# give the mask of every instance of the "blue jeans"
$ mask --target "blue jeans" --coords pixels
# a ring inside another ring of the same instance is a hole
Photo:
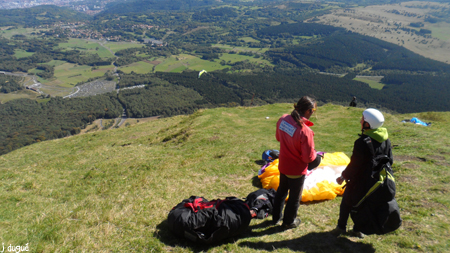
[[[283,207],[287,196],[289,193],[289,198],[286,204],[284,212],[283,220],[283,224],[287,225],[292,224],[297,216],[297,212],[300,204],[300,200],[302,193],[305,177],[304,175],[299,178],[293,179],[288,177],[280,172],[280,183],[275,197],[272,217],[275,225],[281,218],[282,216]]]

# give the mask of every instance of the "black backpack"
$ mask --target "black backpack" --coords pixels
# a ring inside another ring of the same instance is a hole
[[[354,229],[368,235],[373,234],[385,234],[393,231],[399,228],[402,224],[402,220],[400,216],[399,207],[395,199],[396,188],[395,185],[395,180],[391,166],[392,161],[387,155],[380,155],[376,156],[369,136],[364,140],[368,146],[373,158],[372,161],[372,186],[361,200],[352,208],[351,215],[352,219],[354,222]]]
[[[253,218],[263,219],[268,217],[270,213],[272,215],[274,201],[276,192],[274,189],[260,189],[258,190],[253,192],[248,195],[245,200],[246,203],[249,207],[251,211],[252,217]]]
[[[168,215],[168,220],[169,228],[174,234],[188,239],[194,242],[200,242],[209,244],[217,242],[229,237],[237,235],[247,229],[251,220],[250,211],[248,205],[243,201],[235,197],[228,197],[224,200],[217,199],[210,202],[202,197],[192,196],[188,199],[185,199],[171,210]]]

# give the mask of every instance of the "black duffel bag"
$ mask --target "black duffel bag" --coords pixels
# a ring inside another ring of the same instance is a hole
[[[202,242],[208,244],[218,242],[226,238],[238,235],[248,228],[251,218],[249,207],[245,202],[235,197],[228,197],[223,200],[217,199],[210,202],[202,197],[192,196],[184,200],[173,208],[169,213],[168,218],[169,229],[175,234],[188,239],[194,242]]]

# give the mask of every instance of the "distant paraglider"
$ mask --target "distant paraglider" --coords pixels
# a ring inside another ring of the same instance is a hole
[[[198,77],[199,79],[203,73],[207,73],[207,71],[205,70],[203,70],[199,72]]]

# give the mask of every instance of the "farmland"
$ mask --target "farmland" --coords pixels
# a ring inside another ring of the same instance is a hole
[[[450,5],[447,3],[419,2],[404,2],[404,3],[392,5],[377,5],[347,9],[339,9],[333,10],[331,14],[316,17],[315,22],[344,28],[350,31],[373,37],[395,44],[402,46],[420,55],[443,62],[449,62],[450,56],[450,29],[448,23],[450,20],[443,20],[435,23],[427,22],[426,17],[437,9],[445,10],[449,11]],[[431,36],[426,36],[408,31],[407,29],[420,30],[410,25],[412,23],[419,23],[424,25],[420,28],[431,30]]]

